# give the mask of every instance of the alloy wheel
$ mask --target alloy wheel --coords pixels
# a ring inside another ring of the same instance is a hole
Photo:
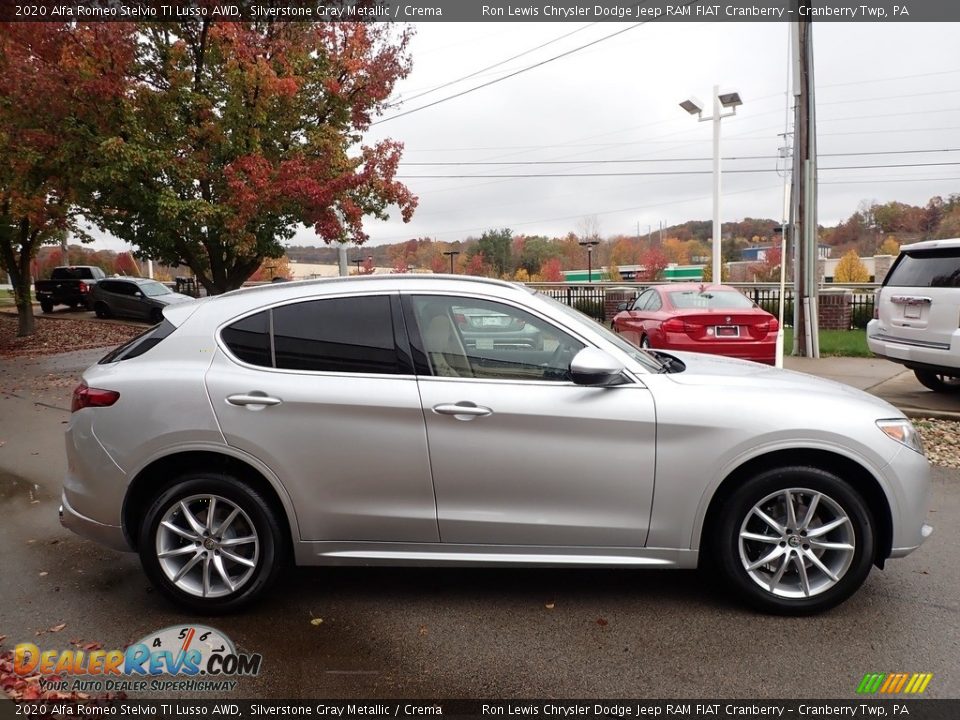
[[[248,583],[255,574],[260,554],[260,541],[256,528],[249,515],[236,503],[220,495],[212,494],[200,494],[183,498],[168,508],[157,527],[155,540],[156,556],[162,571],[168,580],[180,590],[189,595],[202,598],[216,598],[232,594]]]
[[[783,598],[810,598],[828,591],[840,582],[852,564],[856,550],[856,535],[850,518],[839,503],[825,493],[805,488],[788,488],[771,493],[755,504],[746,515],[739,530],[739,555],[744,570],[755,583],[773,595]]]

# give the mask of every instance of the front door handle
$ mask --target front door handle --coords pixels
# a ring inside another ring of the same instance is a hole
[[[236,406],[274,406],[282,403],[281,399],[254,392],[247,394],[236,394],[226,397],[227,402]]]
[[[465,401],[454,404],[439,404],[433,407],[433,411],[438,414],[447,415],[451,415],[460,420],[471,420],[477,417],[488,416],[493,412],[490,408],[477,405],[471,402]]]

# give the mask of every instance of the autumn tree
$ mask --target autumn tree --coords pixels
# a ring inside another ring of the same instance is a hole
[[[563,282],[565,278],[562,269],[561,259],[557,258],[552,258],[544,263],[541,267],[540,276],[544,282]]]
[[[35,324],[31,302],[31,262],[42,244],[63,241],[68,232],[81,239],[88,238],[78,218],[79,172],[94,160],[97,140],[109,130],[122,88],[122,82],[132,50],[130,27],[120,23],[0,23],[0,158],[0,266],[11,276],[18,316],[18,336],[31,335]]]
[[[366,215],[385,220],[389,206],[398,206],[405,221],[411,218],[417,199],[395,177],[403,146],[389,139],[370,146],[363,144],[363,134],[383,109],[396,81],[409,73],[408,32],[388,23],[251,23],[214,21],[206,18],[176,23],[151,23],[138,26],[138,52],[121,132],[100,145],[101,162],[91,169],[89,180],[99,191],[94,215],[100,226],[134,245],[140,254],[168,263],[188,265],[209,294],[220,293],[240,286],[267,258],[279,258],[299,223],[311,226],[324,241],[361,244],[368,238],[361,224]]]
[[[869,273],[867,269],[861,261],[855,250],[851,250],[844,255],[838,263],[834,273],[834,281],[841,283],[863,283],[869,281]]]
[[[289,264],[289,260],[285,255],[278,258],[269,258],[264,260],[259,267],[250,278],[251,281],[267,282],[277,278],[291,279],[292,273]]]
[[[881,245],[876,254],[885,255],[890,255],[895,256],[899,254],[899,244],[893,236],[888,236]]]
[[[749,265],[750,272],[754,275],[755,281],[760,282],[771,282],[779,280],[781,272],[780,268],[781,262],[781,249],[778,247],[772,247],[764,251],[764,255],[760,262]]]
[[[642,281],[655,281],[660,279],[664,269],[668,266],[669,262],[667,257],[659,247],[654,246],[646,249],[641,253],[640,260],[640,270],[638,274],[638,279]]]

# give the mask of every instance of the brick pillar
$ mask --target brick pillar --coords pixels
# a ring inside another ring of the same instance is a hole
[[[895,258],[891,255],[878,255],[874,257],[874,282],[879,283],[883,282]]]
[[[607,322],[611,321],[615,315],[619,312],[617,308],[620,303],[632,303],[637,296],[637,292],[634,288],[620,287],[615,288],[610,288],[605,291],[604,302],[604,317]]]
[[[853,291],[848,289],[824,289],[819,292],[818,303],[818,320],[820,329],[843,330],[850,330],[852,322],[852,309]]]

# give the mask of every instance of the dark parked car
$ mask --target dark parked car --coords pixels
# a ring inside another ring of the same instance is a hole
[[[734,287],[693,283],[679,283],[652,287],[642,292],[631,306],[624,305],[613,320],[613,329],[638,347],[698,352],[728,356],[773,365],[779,324],[776,318],[759,307]]]
[[[35,293],[44,313],[51,313],[55,305],[64,304],[73,309],[80,306],[89,307],[89,298],[91,290],[105,275],[99,267],[93,266],[61,266],[53,269],[50,280],[37,280],[35,284]]]
[[[142,278],[109,278],[100,281],[91,293],[91,307],[98,317],[105,318],[116,316],[144,319],[158,324],[163,318],[163,308],[168,305],[193,300],[191,297],[174,292],[160,282]]]

